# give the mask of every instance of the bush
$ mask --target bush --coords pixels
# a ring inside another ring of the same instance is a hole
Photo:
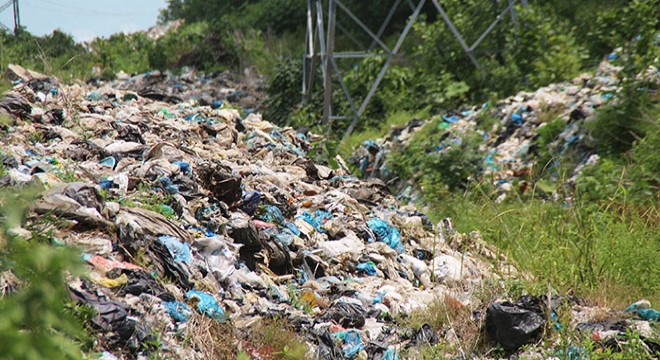
[[[390,66],[379,86],[363,116],[363,120],[358,123],[357,131],[377,125],[385,118],[388,113],[409,109],[418,105],[411,102],[412,72],[408,67]],[[359,107],[374,83],[385,62],[385,57],[372,57],[363,59],[360,63],[344,75],[344,81],[350,94],[352,94],[355,107]],[[343,93],[339,96],[334,98],[338,114],[350,114],[351,110]]]
[[[639,92],[635,95],[628,95],[622,94],[623,98],[616,102],[601,109],[596,117],[589,127],[591,136],[596,140],[595,146],[605,153],[616,156],[620,155],[631,149],[635,141],[643,138],[646,133],[648,127],[652,125],[653,120],[646,118],[644,112],[650,107],[650,99],[644,92]]]
[[[552,159],[559,155],[555,142],[560,134],[564,131],[566,125],[560,117],[546,123],[538,129],[537,135],[533,142],[533,146],[536,150],[537,154],[536,162],[541,169],[545,169],[550,163]]]
[[[273,74],[270,78],[266,91],[268,95],[266,102],[266,108],[264,112],[265,119],[278,125],[283,126],[291,124],[292,114],[301,101],[301,96],[300,92],[302,81],[302,64],[300,60],[294,59],[286,59],[276,63]]]
[[[79,344],[86,337],[78,320],[65,308],[66,300],[69,296],[65,278],[69,272],[78,268],[80,261],[74,250],[52,247],[43,243],[45,239],[37,235],[29,242],[9,234],[8,229],[21,225],[27,204],[33,198],[29,191],[16,194],[4,192],[0,195],[0,263],[0,275],[5,281],[5,276],[12,274],[15,289],[0,297],[0,333],[2,337],[0,348],[3,357],[13,359],[83,359]]]
[[[220,23],[211,24],[204,22],[187,24],[157,40],[151,48],[148,57],[150,67],[162,70],[174,69],[187,66],[206,71],[213,71],[238,65],[237,51],[227,32]]]
[[[149,60],[149,51],[154,43],[143,33],[138,33],[127,35],[123,33],[111,35],[108,39],[98,38],[91,42],[89,46],[93,55],[106,73],[115,73],[121,71],[132,73],[143,72],[150,69]]]
[[[2,48],[3,64],[19,64],[36,71],[55,74],[65,79],[88,76],[91,70],[93,59],[83,46],[75,43],[73,37],[58,30],[54,30],[52,34],[39,37],[34,36],[22,29],[15,35],[6,31],[0,31],[0,47]]]
[[[480,138],[477,134],[469,134],[456,137],[448,131],[439,129],[437,122],[431,122],[423,127],[420,131],[416,133],[408,146],[392,150],[387,165],[391,167],[393,172],[404,179],[414,178],[420,183],[426,199],[432,201],[441,199],[449,192],[466,189],[471,179],[480,169],[483,159],[478,149]]]

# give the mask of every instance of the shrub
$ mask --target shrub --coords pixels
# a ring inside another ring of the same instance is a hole
[[[27,191],[16,194],[0,193],[0,212],[2,216],[0,226],[0,277],[4,278],[9,274],[13,274],[15,290],[11,291],[0,298],[0,333],[2,337],[0,344],[0,352],[4,357],[14,359],[82,359],[82,354],[78,345],[85,337],[81,324],[65,307],[68,292],[65,280],[69,271],[76,270],[80,260],[73,250],[64,248],[55,248],[43,243],[44,239],[37,235],[30,242],[12,235],[7,230],[22,224],[27,205],[32,198],[31,192]]]

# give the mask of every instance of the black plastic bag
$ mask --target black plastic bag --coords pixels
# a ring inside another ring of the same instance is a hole
[[[545,324],[545,318],[541,300],[537,298],[529,296],[524,296],[514,303],[508,301],[491,303],[487,308],[486,321],[486,330],[490,337],[501,345],[508,351],[514,351],[523,345],[531,342],[537,338],[541,333]]]
[[[361,328],[365,323],[365,318],[367,311],[361,304],[351,303],[340,301],[331,306],[325,315],[328,319],[332,320],[346,328]]]
[[[413,337],[410,343],[411,346],[420,345],[436,345],[439,341],[438,337],[436,333],[428,323],[421,326],[417,331]]]

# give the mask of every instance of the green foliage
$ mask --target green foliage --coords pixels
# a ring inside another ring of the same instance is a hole
[[[304,21],[306,14],[306,6],[305,2],[298,0],[269,0],[267,1],[247,1],[245,5],[237,9],[228,9],[224,16],[228,21],[232,21],[242,29],[257,29],[263,32],[272,32],[280,35],[289,32],[298,32],[304,25]],[[237,17],[236,10],[240,10],[240,16]],[[209,4],[209,1],[204,2]]]
[[[287,125],[291,123],[291,114],[301,101],[300,87],[302,83],[302,65],[300,60],[292,59],[286,59],[275,64],[273,75],[270,77],[267,89],[268,97],[266,100],[266,108],[264,112],[265,119],[279,125]]]
[[[211,22],[221,19],[230,23],[232,27],[243,30],[248,29],[254,29],[279,35],[286,33],[301,33],[305,29],[306,1],[300,0],[168,0],[168,6],[161,13],[159,21],[163,22],[178,19],[183,19],[189,23],[201,21]],[[359,0],[345,0],[341,1],[353,12],[360,15],[369,14],[361,20],[371,29],[378,29],[390,8],[378,2],[367,2]],[[368,43],[372,39],[352,22],[346,22],[343,26],[355,37],[361,41]],[[400,24],[409,16],[410,10],[405,6],[400,6],[394,14],[392,23]],[[399,30],[400,26],[393,26],[385,30],[385,37]],[[426,7],[432,9],[430,5]]]
[[[633,0],[624,2],[625,6],[620,6],[613,8],[606,6],[598,11],[596,19],[588,33],[587,40],[600,44],[604,43],[608,45],[600,47],[609,48],[610,51],[616,47],[623,46],[624,75],[635,75],[644,70],[653,62],[658,53],[658,47],[653,45],[660,25],[660,18],[658,14],[658,0]]]
[[[634,165],[631,171],[632,178],[635,179],[640,189],[655,189],[657,194],[658,187],[660,187],[660,157],[657,155],[660,154],[660,122],[657,121],[649,128],[645,137],[634,144],[632,150],[632,162]],[[660,105],[656,105],[655,109],[656,119],[660,119]],[[652,193],[641,194],[648,199],[650,194],[652,199]]]
[[[91,51],[98,63],[107,73],[112,74],[119,71],[124,71],[128,73],[142,72],[149,68],[149,62],[148,53],[153,43],[144,33],[137,33],[129,35],[123,33],[119,33],[110,36],[108,39],[96,39],[89,44]]]
[[[660,150],[660,123],[656,122],[650,124],[645,137],[634,142],[629,155],[624,157],[604,157],[598,164],[586,167],[577,181],[576,186],[585,200],[595,201],[620,197],[624,197],[634,203],[652,205],[660,201],[660,193],[658,189],[660,185],[660,164],[657,155]],[[660,106],[656,106],[655,114],[660,114]]]
[[[429,114],[429,108],[428,108],[416,113],[412,113],[407,111],[398,111],[390,114],[385,121],[361,132],[355,132],[343,141],[339,150],[340,155],[347,159],[351,157],[354,151],[356,151],[359,146],[367,140],[373,140],[381,138],[387,135],[393,128],[405,125],[410,121],[416,118],[421,119],[428,118]]]
[[[486,108],[477,113],[475,120],[477,124],[476,128],[481,131],[489,132],[494,130],[498,130],[500,125],[499,124],[501,120],[499,116],[494,112],[492,102],[488,102],[490,103],[486,103]]]
[[[529,8],[520,13],[523,22],[530,27],[521,40],[525,42],[513,48],[515,62],[518,64],[525,63],[527,59],[531,59],[530,68],[521,68],[522,72],[529,75],[530,87],[534,88],[570,79],[578,74],[582,67],[583,61],[589,58],[587,50],[579,45],[576,39],[575,29],[567,22],[552,17],[550,22],[544,10]]]
[[[633,93],[629,94],[625,91],[620,94],[622,98],[602,109],[590,126],[590,134],[596,139],[596,146],[607,154],[616,156],[622,154],[630,149],[635,141],[643,138],[649,128],[657,125],[659,111],[657,105],[655,109],[651,108],[651,99],[647,91],[640,91],[638,90]]]
[[[71,36],[56,29],[52,34],[41,37],[32,36],[28,31],[20,30],[17,35],[4,31],[0,31],[0,47],[2,48],[3,68],[10,63],[22,64],[36,71],[54,73],[65,79],[84,77],[91,69],[92,59],[82,45],[76,44]],[[89,65],[88,69],[84,68]]]
[[[468,85],[462,81],[456,81],[450,73],[444,72],[437,75],[431,75],[420,69],[417,69],[413,83],[415,92],[415,97],[417,100],[413,105],[407,97],[407,107],[416,106],[427,106],[437,110],[443,108],[457,107],[460,103],[466,100],[470,89]]]
[[[446,74],[450,72],[456,80],[463,81],[471,91],[467,94],[472,101],[483,100],[494,94],[498,97],[506,96],[525,88],[534,88],[570,78],[578,73],[588,52],[577,43],[575,31],[568,22],[561,19],[550,8],[532,4],[527,8],[518,8],[518,24],[525,25],[516,27],[508,20],[504,20],[479,44],[479,49],[497,49],[502,52],[480,51],[476,57],[480,64],[480,69],[476,68],[467,54],[465,53],[441,19],[431,22],[420,22],[415,27],[415,42],[414,53],[416,61],[412,65],[419,67],[424,74],[440,74],[440,78],[430,75],[430,79],[444,79],[447,83]],[[459,3],[446,3],[446,11],[453,16],[454,24],[469,42],[478,37],[492,20],[492,14],[503,10],[507,3],[487,5],[493,9],[484,9],[483,1],[466,1]]]
[[[409,108],[410,104],[412,71],[406,67],[392,66],[386,73],[380,85],[381,86],[372,99],[369,109],[365,114],[366,121],[362,121],[358,130],[365,128],[378,123],[388,113]],[[385,57],[373,57],[363,59],[358,66],[353,68],[345,74],[344,81],[348,89],[349,93],[353,94],[356,107],[360,105],[375,81],[385,62]],[[347,102],[339,105],[345,112],[349,111]],[[334,99],[343,99],[343,96]]]
[[[149,64],[152,68],[163,70],[188,66],[203,70],[211,71],[219,69],[225,66],[231,66],[237,64],[237,56],[232,44],[228,39],[227,33],[222,24],[210,24],[206,22],[198,22],[185,25],[177,31],[169,33],[155,42],[148,54]]]
[[[393,172],[404,178],[414,177],[419,181],[424,192],[429,196],[429,200],[440,198],[450,191],[466,189],[471,178],[480,167],[483,159],[478,150],[480,139],[477,134],[468,134],[458,137],[447,130],[439,128],[437,120],[425,125],[421,130],[416,133],[408,146],[393,150],[390,159],[387,163],[391,168]]]
[[[77,270],[80,260],[73,250],[65,248],[54,248],[36,240],[28,241],[12,236],[7,230],[21,224],[26,207],[34,193],[26,192],[17,194],[3,193],[0,199],[2,203],[2,231],[0,235],[0,265],[3,276],[11,272],[19,282],[16,290],[5,295],[0,301],[0,333],[2,337],[0,344],[0,351],[4,357],[15,359],[82,359],[82,354],[78,343],[86,338],[80,323],[65,308],[68,291],[65,284],[68,272]]]
[[[623,45],[618,55],[623,67],[619,76],[622,82],[622,90],[611,104],[601,111],[591,127],[591,135],[596,139],[596,146],[607,154],[617,156],[622,154],[630,149],[635,141],[643,138],[649,129],[657,132],[657,124],[660,113],[657,96],[652,94],[658,90],[658,83],[649,80],[641,74],[645,73],[649,67],[655,63],[660,55],[660,46],[654,45],[660,24],[660,19],[657,15],[657,1],[647,0],[634,0],[616,16],[604,12],[599,18],[599,35],[613,42]]]
[[[253,344],[261,347],[261,352],[267,354],[271,354],[273,359],[286,360],[302,360],[308,358],[307,354],[310,348],[300,339],[296,333],[291,330],[288,324],[276,318],[274,319],[265,321],[258,325],[254,332],[254,336],[250,339]]]
[[[557,118],[542,125],[538,130],[537,136],[533,143],[538,150],[537,162],[541,169],[545,169],[553,158],[558,155],[556,147],[553,143],[557,140],[559,135],[564,131],[566,125],[561,118]]]
[[[238,57],[239,52],[257,58],[265,58],[263,51],[257,51],[260,45],[258,34],[245,37],[240,42],[237,36],[226,29],[226,24],[218,21],[211,24],[204,22],[183,25],[176,31],[172,31],[155,41],[141,32],[130,34],[119,33],[106,38],[96,38],[85,46],[75,43],[72,37],[57,30],[48,36],[36,37],[23,30],[17,35],[6,32],[0,32],[0,44],[3,49],[3,65],[14,63],[38,71],[58,76],[66,80],[77,78],[86,78],[100,75],[92,72],[94,67],[100,68],[103,77],[113,77],[116,72],[139,73],[154,69],[167,70],[188,66],[207,71],[219,70],[239,65],[239,61],[247,56]]]

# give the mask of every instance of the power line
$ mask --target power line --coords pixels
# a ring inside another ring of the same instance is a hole
[[[136,13],[120,13],[101,11],[90,9],[76,8],[61,4],[57,2],[46,0],[29,0],[29,2],[34,1],[38,3],[42,6],[44,5],[58,10],[58,11],[75,15],[99,16],[114,17],[121,17],[140,16]]]

